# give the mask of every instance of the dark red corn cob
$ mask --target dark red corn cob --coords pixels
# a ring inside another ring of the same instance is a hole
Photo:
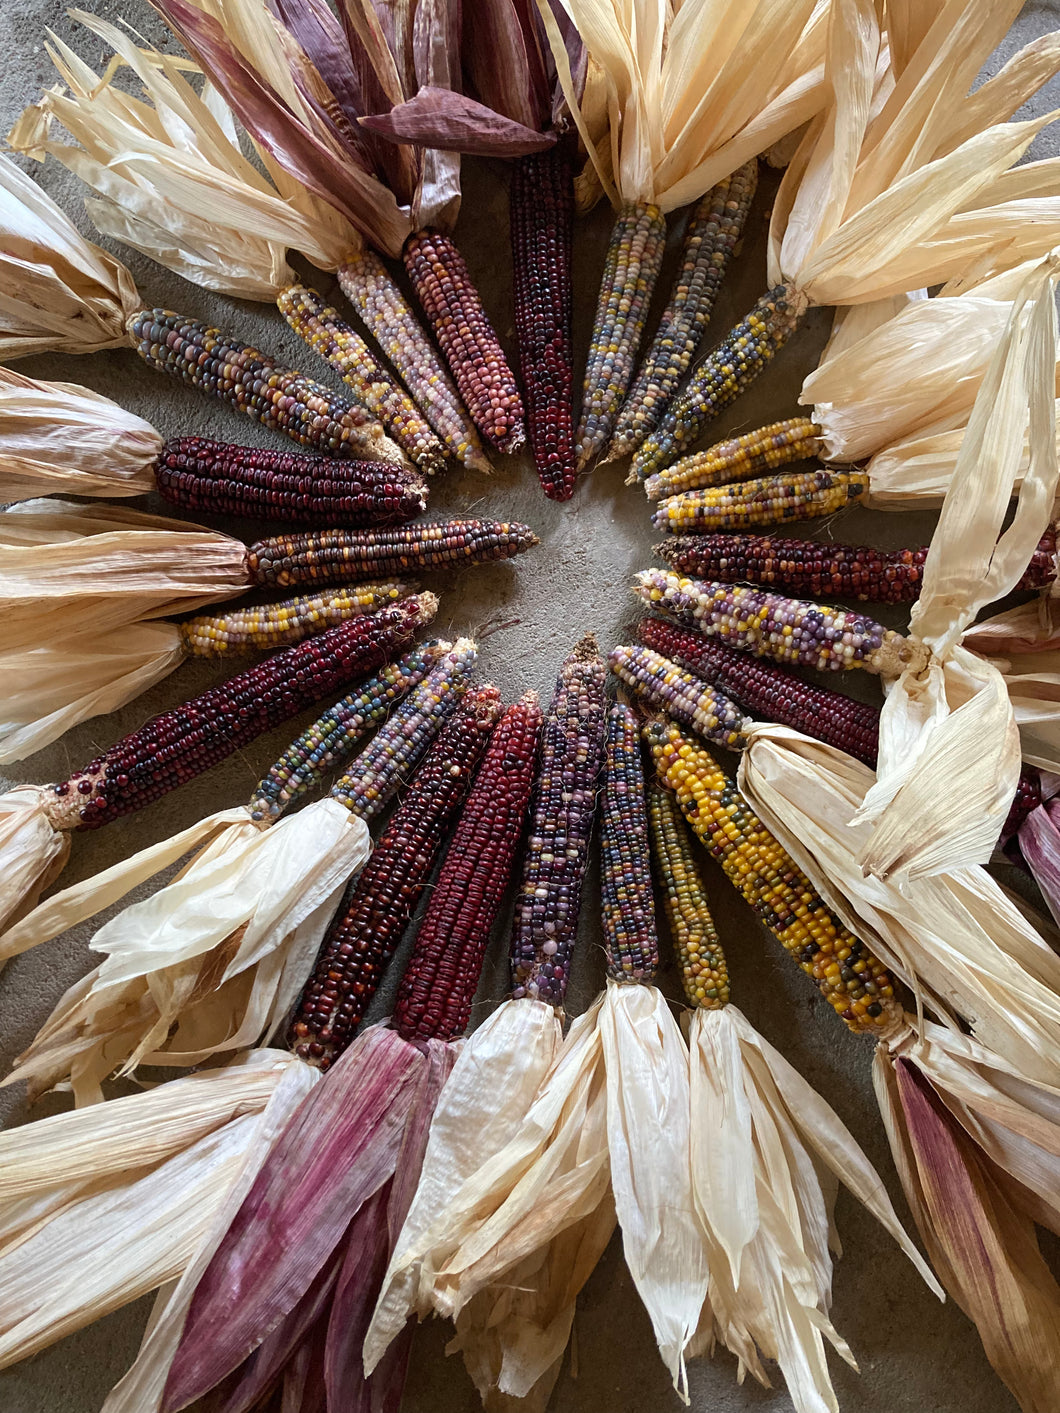
[[[486,439],[503,452],[515,452],[525,441],[523,409],[516,383],[463,258],[450,238],[438,230],[428,229],[410,236],[402,253],[406,270],[475,424]]]
[[[536,470],[547,497],[565,502],[573,493],[576,475],[572,407],[573,374],[571,261],[574,203],[572,160],[565,142],[514,161],[509,201],[513,268],[515,321],[521,378],[526,395],[528,433]]]
[[[423,893],[448,823],[465,797],[502,707],[497,689],[490,684],[469,692],[433,744],[355,884],[351,897],[328,931],[313,974],[304,991],[288,1038],[298,1056],[326,1070],[347,1046]]]
[[[564,1000],[576,932],[604,747],[606,667],[599,654],[594,636],[588,633],[564,661],[544,723],[541,759],[535,782],[532,809],[516,904],[510,948],[512,995],[516,998],[527,996],[560,1006]]]
[[[1007,819],[1000,835],[1000,842],[1004,844],[1016,835],[1020,826],[1030,813],[1042,803],[1041,780],[1037,769],[1025,764],[1022,769]]]
[[[349,582],[411,569],[445,569],[470,564],[510,559],[539,543],[536,535],[522,523],[478,520],[415,523],[406,527],[355,532],[327,530],[275,537],[254,543],[247,551],[247,567],[254,583],[271,586],[306,586],[323,583]]]
[[[422,594],[349,621],[275,655],[180,706],[156,716],[54,788],[54,801],[46,813],[56,829],[93,829],[150,804],[357,677],[369,673],[407,645],[419,627],[433,619],[438,603],[433,594]]]
[[[632,710],[623,703],[613,703],[607,714],[606,768],[602,808],[601,845],[602,918],[608,975],[616,981],[650,983],[658,970],[659,956],[654,910],[644,772],[640,753],[638,724]]]
[[[241,446],[195,437],[183,437],[167,441],[155,465],[156,485],[164,499],[188,511],[276,520],[294,524],[324,524],[351,527],[384,526],[404,523],[425,512],[428,490],[417,474],[385,462],[346,460]]]
[[[406,1040],[450,1040],[465,1032],[490,933],[508,882],[529,801],[541,724],[541,711],[534,692],[506,710],[494,732],[451,841],[398,993],[393,1020],[396,1029]]]

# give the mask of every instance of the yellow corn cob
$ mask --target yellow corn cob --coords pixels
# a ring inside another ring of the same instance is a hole
[[[657,500],[679,492],[747,480],[761,473],[774,471],[780,466],[819,455],[822,444],[821,429],[809,419],[795,418],[772,423],[737,438],[723,440],[702,451],[682,458],[671,466],[648,477],[642,482],[649,500]],[[632,470],[626,484],[636,484],[640,479]]]
[[[674,534],[704,533],[728,530],[740,530],[820,517],[838,511],[867,492],[869,479],[865,472],[834,472],[822,468],[806,473],[788,473],[737,484],[689,491],[671,496],[660,503],[653,516],[654,528]]]

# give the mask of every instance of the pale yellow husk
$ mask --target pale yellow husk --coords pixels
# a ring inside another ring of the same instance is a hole
[[[329,798],[262,829],[244,807],[224,811],[47,900],[0,938],[0,954],[6,959],[54,937],[110,906],[194,848],[201,850],[170,884],[120,912],[97,931],[90,946],[106,960],[67,991],[6,1082],[27,1079],[34,1094],[69,1080],[79,1105],[99,1099],[101,1081],[116,1070],[126,1074],[141,1064],[190,1067],[218,1054],[242,1049],[276,1033],[304,985],[347,880],[365,863],[371,840],[363,821]]]
[[[59,876],[69,856],[70,833],[55,829],[45,812],[44,805],[52,794],[48,787],[22,784],[0,795],[0,928],[6,927],[33,907],[41,893]]]
[[[0,1322],[0,1368],[23,1359],[178,1276],[199,1256],[236,1188],[243,1191],[256,1170],[256,1156],[319,1076],[285,1052],[265,1050],[248,1053],[236,1062],[87,1110],[55,1116],[0,1135],[0,1274],[5,1294]]]
[[[1037,599],[977,623],[965,635],[965,645],[984,656],[1003,677],[1019,731],[1023,759],[1030,765],[1060,773],[1060,587],[1055,583]]]

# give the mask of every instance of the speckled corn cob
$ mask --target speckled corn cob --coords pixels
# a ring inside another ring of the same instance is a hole
[[[367,248],[336,271],[339,285],[393,367],[398,371],[424,415],[452,455],[473,469],[489,474],[492,470],[476,430],[442,361],[404,296],[377,255]]]
[[[422,308],[427,317],[474,422],[488,442],[506,454],[516,451],[525,441],[523,409],[516,382],[460,252],[447,235],[430,228],[410,236],[403,253],[405,267]]]
[[[714,744],[730,750],[743,750],[746,729],[751,723],[741,710],[721,692],[650,648],[636,645],[620,645],[611,651],[608,660],[611,671],[637,695]]]
[[[464,799],[502,707],[496,687],[486,685],[469,693],[434,743],[356,881],[350,899],[328,931],[313,974],[304,991],[289,1034],[289,1042],[299,1057],[326,1070],[346,1048],[420,899],[449,822]]]
[[[665,217],[657,205],[643,202],[626,204],[614,220],[585,371],[581,415],[576,438],[579,473],[608,446],[617,417],[630,384],[649,306],[664,254],[666,234]]]
[[[561,1006],[565,995],[578,920],[599,776],[604,757],[606,668],[598,652],[595,638],[590,633],[575,648],[562,665],[544,724],[540,763],[535,781],[531,814],[517,895],[510,946],[511,986],[513,998],[530,997]]]
[[[834,746],[875,769],[878,749],[879,708],[805,681],[783,669],[730,646],[718,639],[651,617],[638,624],[638,634],[645,645],[688,670],[694,676],[714,685],[761,719],[783,724]]]
[[[567,144],[562,142],[544,152],[531,154],[514,161],[509,199],[515,323],[520,373],[526,396],[527,428],[535,466],[546,496],[559,502],[569,499],[574,489],[575,475],[573,412],[572,285],[571,259],[574,207],[572,162]]]
[[[643,729],[660,781],[674,792],[679,807],[702,843],[721,865],[731,882],[851,1029],[872,1031],[886,1025],[897,1007],[889,974],[864,944],[850,933],[827,907],[805,875],[758,818],[706,749],[672,724],[650,723]]]
[[[705,426],[748,387],[775,356],[797,326],[806,307],[806,299],[780,284],[763,296],[749,313],[697,367],[689,383],[656,430],[643,444],[635,459],[635,479],[644,479],[671,464],[688,451]]]
[[[355,527],[396,525],[413,519],[426,509],[428,491],[418,474],[387,462],[348,460],[233,445],[195,436],[167,441],[154,467],[157,489],[164,499],[190,512],[260,518],[294,524],[327,524]]]
[[[375,669],[407,645],[418,629],[433,617],[438,601],[430,594],[411,597],[370,615],[361,616],[273,656],[195,698],[153,718],[57,786],[45,812],[55,829],[94,829],[152,803],[352,679]]]
[[[327,530],[269,538],[252,545],[247,552],[248,570],[256,584],[282,587],[358,580],[380,574],[400,574],[411,570],[442,569],[512,558],[538,543],[537,536],[521,523],[472,520],[419,523],[401,528],[360,531]]]
[[[366,820],[373,818],[384,808],[395,792],[409,777],[467,690],[478,655],[476,645],[469,639],[461,638],[433,665],[425,680],[415,689],[331,790],[331,795],[353,813]]]
[[[704,451],[686,456],[660,471],[643,478],[635,465],[627,479],[628,485],[642,480],[648,500],[657,500],[682,491],[746,481],[762,472],[775,472],[778,467],[819,455],[822,449],[821,429],[809,419],[795,418],[766,425],[751,433],[716,443]]]
[[[444,468],[445,449],[408,395],[391,376],[358,333],[314,289],[294,284],[281,292],[277,299],[278,308],[292,329],[322,358],[339,373],[357,400],[388,428],[394,439],[413,463],[428,475]]]
[[[348,758],[356,744],[389,715],[391,709],[417,685],[452,645],[445,640],[434,640],[421,644],[331,706],[289,746],[257,785],[248,806],[254,821],[273,820]]]
[[[653,515],[653,527],[673,534],[704,533],[811,519],[834,513],[864,495],[868,491],[869,477],[865,472],[836,472],[821,468],[806,473],[788,473],[736,484],[683,492],[661,501]]]
[[[690,837],[674,795],[655,782],[648,787],[648,808],[653,862],[681,972],[682,986],[691,1006],[706,1009],[719,1009],[729,1003],[730,993],[726,959],[710,911],[708,897],[693,856]]]
[[[652,887],[644,774],[640,754],[638,726],[632,710],[623,703],[613,703],[607,713],[606,740],[606,766],[601,815],[601,868],[602,924],[608,975],[615,981],[645,983],[653,982],[659,962]]]
[[[404,465],[404,458],[398,447],[386,437],[382,425],[361,408],[307,377],[276,362],[269,356],[195,320],[161,309],[144,310],[131,320],[128,332],[135,348],[146,363],[229,403],[265,426],[281,431],[300,444],[322,452]]]
[[[406,583],[393,582],[367,584],[324,591],[318,594],[300,595],[279,603],[240,608],[223,615],[200,615],[179,626],[182,649],[189,656],[207,657],[270,649],[295,643],[361,614],[372,612],[408,596],[415,586]]]
[[[865,616],[848,610],[785,597],[760,590],[681,577],[663,570],[649,569],[637,574],[633,592],[651,606],[682,625],[719,637],[732,646],[780,662],[797,664],[823,671],[840,671],[858,668],[876,672],[898,670],[905,656],[906,639]]]
[[[495,730],[455,829],[398,992],[393,1018],[395,1029],[407,1040],[450,1040],[462,1034],[470,1019],[471,1007],[491,931],[505,891],[520,838],[532,784],[542,714],[535,693],[531,693],[506,710]]]
[[[757,159],[753,159],[705,194],[691,213],[670,298],[653,341],[621,411],[609,450],[608,459],[624,456],[636,450],[661,419],[690,366],[711,317],[716,297],[742,234],[757,185]]]

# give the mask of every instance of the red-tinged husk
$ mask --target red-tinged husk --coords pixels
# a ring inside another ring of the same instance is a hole
[[[1039,805],[1025,818],[1019,828],[1017,836],[1019,851],[1030,870],[1054,919],[1060,923],[1060,831],[1057,826],[1058,805],[1050,801]]]
[[[517,157],[544,150],[555,143],[556,135],[527,127],[462,94],[444,89],[424,87],[411,99],[385,113],[366,116],[361,125],[395,142],[428,145],[437,150],[484,156]]]

